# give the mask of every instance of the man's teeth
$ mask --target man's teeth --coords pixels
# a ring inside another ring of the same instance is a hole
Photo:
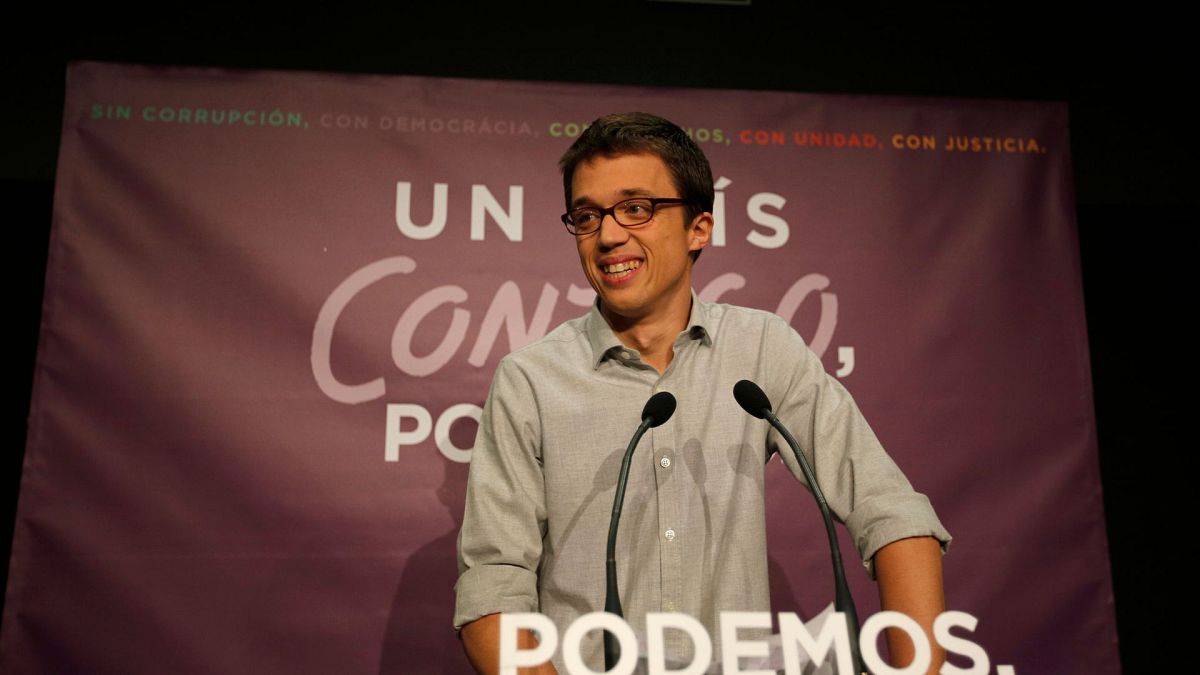
[[[617,274],[636,269],[640,266],[641,262],[638,259],[629,261],[603,266],[603,271],[607,274]]]

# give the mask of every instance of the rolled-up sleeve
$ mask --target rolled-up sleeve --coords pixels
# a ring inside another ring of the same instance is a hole
[[[485,615],[500,612],[535,612],[539,610],[537,571],[541,558],[546,519],[544,480],[542,469],[539,417],[534,393],[526,374],[506,359],[498,367],[483,410],[470,467],[463,523],[458,540],[458,569],[454,625],[456,629]]]
[[[885,451],[850,395],[838,381],[826,373],[819,359],[790,327],[780,320],[767,328],[765,349],[768,363],[795,363],[794,368],[779,368],[769,380],[771,401],[779,400],[775,411],[796,437],[811,464],[832,512],[847,526],[869,574],[874,577],[873,558],[878,550],[892,542],[909,537],[930,536],[938,540],[945,553],[952,539],[936,515],[927,497],[915,491],[904,474]],[[792,453],[782,438],[772,430],[772,442],[791,471],[803,482],[803,475]]]

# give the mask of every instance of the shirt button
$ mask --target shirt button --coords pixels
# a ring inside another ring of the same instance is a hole
[[[675,531],[672,529],[667,529],[664,534],[665,538],[669,541],[673,541],[675,537]]]
[[[669,468],[671,464],[669,457],[663,456],[660,461],[660,465],[664,468]]]

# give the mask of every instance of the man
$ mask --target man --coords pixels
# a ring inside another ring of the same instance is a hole
[[[471,467],[464,521],[460,536],[456,618],[468,656],[482,673],[497,668],[499,612],[541,612],[563,631],[575,617],[603,608],[605,536],[621,457],[647,398],[660,391],[671,391],[679,401],[674,417],[645,435],[633,460],[618,541],[618,580],[625,616],[636,631],[644,630],[646,612],[683,612],[703,622],[719,651],[719,612],[769,610],[763,485],[765,462],[775,450],[798,478],[801,472],[778,434],[740,409],[730,393],[737,379],[759,382],[807,453],[834,512],[846,523],[867,566],[877,575],[883,607],[908,613],[927,629],[943,607],[940,555],[949,538],[924,497],[916,493],[882,449],[846,391],[824,372],[819,360],[781,318],[757,310],[699,302],[692,290],[692,267],[712,235],[712,173],[702,151],[673,123],[647,114],[607,115],[593,123],[562,158],[567,228],[573,234],[583,270],[598,297],[590,314],[563,324],[541,340],[507,356],[498,367],[482,418]],[[687,637],[668,631],[668,658],[689,663],[692,647]],[[593,631],[581,646],[592,670],[602,670],[601,637]],[[894,663],[907,664],[912,657],[911,641],[888,635]],[[523,649],[537,644],[527,631],[518,637]]]

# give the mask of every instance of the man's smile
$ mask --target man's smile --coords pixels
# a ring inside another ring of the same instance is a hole
[[[606,283],[615,284],[621,283],[633,277],[636,271],[642,266],[643,260],[637,257],[626,255],[620,256],[607,256],[601,259],[598,264]]]

